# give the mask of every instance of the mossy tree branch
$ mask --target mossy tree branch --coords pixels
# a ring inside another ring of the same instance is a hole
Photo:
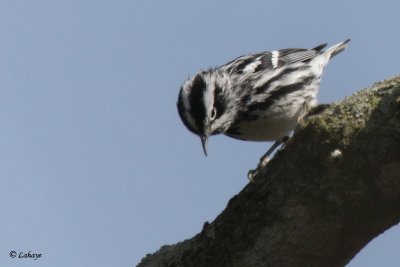
[[[279,151],[264,170],[237,195],[230,200],[225,210],[210,224],[206,224],[199,234],[190,239],[171,246],[164,246],[156,253],[146,256],[138,266],[264,266],[323,266],[330,267],[345,266],[367,243],[387,229],[400,222],[400,76],[376,84],[370,88],[358,92],[339,103],[331,105],[320,113],[310,116],[299,125],[293,137],[283,150]]]

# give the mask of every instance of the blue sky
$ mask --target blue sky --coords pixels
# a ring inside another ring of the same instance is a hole
[[[155,252],[161,245],[174,243],[189,238],[200,231],[204,222],[213,220],[225,207],[229,199],[247,184],[246,172],[257,164],[258,160],[271,143],[241,142],[224,136],[212,137],[209,141],[209,157],[204,157],[199,139],[185,129],[177,114],[176,103],[179,88],[183,81],[199,69],[222,64],[242,54],[291,47],[311,47],[327,42],[332,44],[352,37],[349,49],[332,60],[323,77],[319,99],[323,103],[337,101],[374,82],[398,74],[400,38],[398,26],[399,1],[362,1],[327,2],[323,1],[159,1],[31,1],[0,1],[0,174],[2,185],[0,189],[0,266],[134,266],[146,253]],[[371,243],[349,266],[399,266],[398,249],[400,242],[400,230],[395,227]],[[37,260],[9,258],[10,251],[40,253],[43,257]]]

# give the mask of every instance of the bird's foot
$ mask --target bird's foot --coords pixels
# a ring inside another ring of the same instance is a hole
[[[270,157],[277,147],[278,148],[282,143],[284,147],[287,143],[290,137],[286,136],[281,139],[283,140],[276,141],[268,150],[265,154],[261,157],[256,169],[254,170],[249,170],[248,174],[247,175],[248,179],[252,182],[254,182],[254,177],[258,175],[261,169],[265,168],[269,162],[270,161]]]
[[[259,174],[260,170],[264,168],[268,163],[270,160],[271,159],[267,156],[268,157],[262,157],[259,162],[256,169],[250,170],[248,172],[247,176],[250,182],[254,182],[254,178]]]

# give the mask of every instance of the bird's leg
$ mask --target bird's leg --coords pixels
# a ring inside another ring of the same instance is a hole
[[[266,166],[270,160],[270,156],[276,149],[278,147],[282,144],[282,148],[285,146],[289,139],[289,136],[286,136],[281,139],[283,140],[276,141],[260,159],[260,161],[255,170],[250,170],[248,173],[248,179],[252,182],[254,182],[254,177],[258,174],[260,169]],[[311,107],[308,102],[304,102],[300,116],[298,118],[298,123],[302,121],[303,119],[313,115],[315,113],[309,114]],[[315,109],[316,114],[323,111],[328,105],[320,105],[319,107]]]
[[[270,160],[270,156],[276,149],[276,148],[282,144],[282,141],[276,141],[268,150],[260,159],[259,166],[263,167],[267,165]]]
[[[248,179],[252,182],[254,182],[254,177],[258,174],[259,170],[267,165],[270,160],[270,156],[276,149],[278,147],[282,144],[285,145],[290,137],[286,136],[281,140],[277,141],[268,149],[268,151],[261,157],[256,169],[254,170],[250,170],[248,173]]]

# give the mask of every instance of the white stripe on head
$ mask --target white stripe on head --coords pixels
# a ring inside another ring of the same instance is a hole
[[[203,98],[207,116],[206,117],[210,114],[214,104],[214,94],[216,77],[217,73],[213,72],[209,73],[207,73],[207,75],[203,76],[204,79],[206,84],[206,88],[204,92]]]
[[[189,90],[187,90],[191,87],[192,81],[193,80],[187,80],[182,86],[181,95],[181,99],[182,99],[184,104],[185,110],[189,110],[190,109],[189,96]]]

